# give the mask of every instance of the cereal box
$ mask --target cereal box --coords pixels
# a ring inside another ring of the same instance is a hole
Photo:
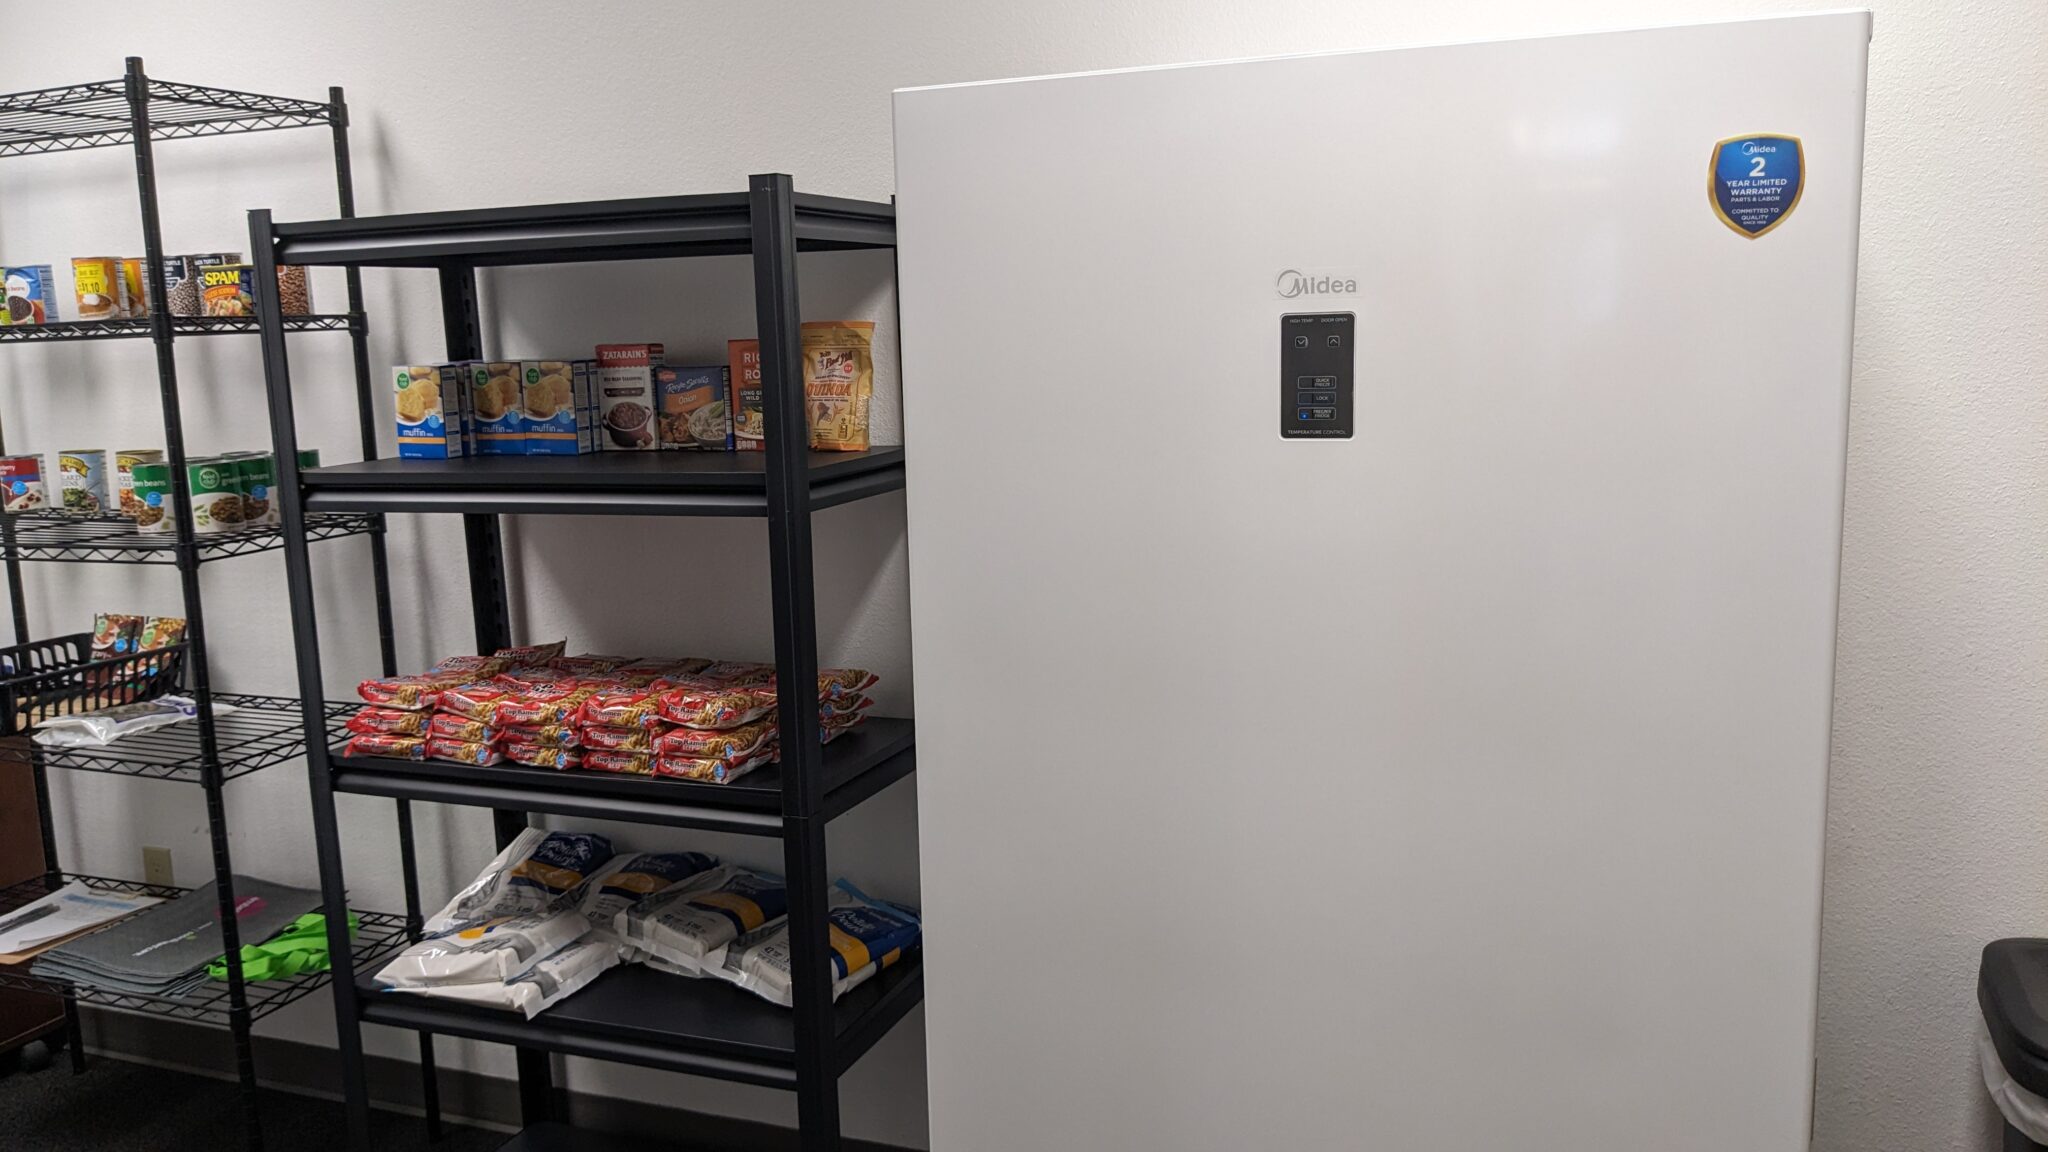
[[[652,374],[665,357],[662,344],[601,345],[597,349],[597,396],[600,424],[607,438],[606,450],[650,450],[660,447],[656,418],[657,404]]]
[[[55,297],[55,279],[51,265],[0,267],[0,306],[0,326],[45,324],[59,320],[60,316]]]
[[[727,398],[728,369],[722,365],[694,367],[663,367],[655,369],[655,379],[660,405],[659,436],[662,448],[668,449],[732,450],[732,433]]]
[[[733,448],[738,451],[765,451],[765,424],[762,389],[762,374],[758,340],[729,340],[729,409],[732,426]]]
[[[521,362],[474,361],[466,366],[472,437],[477,455],[523,455],[527,453],[527,420],[523,395],[523,376]]]
[[[525,446],[526,454],[578,454],[589,451],[593,439],[595,415],[590,394],[591,374],[577,371],[574,361],[522,361],[519,366],[523,388],[522,406],[526,423]]]
[[[460,365],[397,366],[394,370],[394,390],[397,414],[398,454],[401,458],[449,459],[465,456],[465,436]]]

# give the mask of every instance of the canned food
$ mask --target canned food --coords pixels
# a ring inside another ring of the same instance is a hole
[[[136,503],[135,517],[138,532],[146,534],[169,533],[173,531],[172,504],[174,497],[171,465],[161,460],[138,461],[132,463],[127,474],[130,491]]]
[[[0,456],[0,511],[15,513],[36,510],[45,507],[47,502],[40,457],[31,455]]]
[[[300,449],[297,453],[298,468],[302,471],[320,468],[320,454],[318,449]]]
[[[253,453],[237,453],[234,458],[238,470],[243,522],[248,525],[274,525],[281,522],[281,515],[274,497],[275,477],[274,454]]]
[[[126,307],[126,316],[131,319],[148,319],[150,312],[145,263],[144,258],[130,257],[119,260]]]
[[[230,458],[215,456],[188,461],[186,475],[195,535],[216,534],[240,528],[243,517],[238,462]]]
[[[119,259],[111,257],[79,257],[72,260],[75,297],[81,321],[118,319],[126,315],[126,300]]]
[[[115,477],[117,504],[120,514],[130,519],[137,519],[142,506],[134,490],[131,470],[138,464],[163,462],[165,454],[164,449],[139,449],[135,450],[117,450],[115,454]]]
[[[58,457],[63,509],[68,515],[97,516],[105,513],[107,506],[106,452],[99,449],[60,450]]]

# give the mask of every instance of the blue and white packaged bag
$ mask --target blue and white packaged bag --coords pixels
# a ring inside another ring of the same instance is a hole
[[[521,832],[475,879],[423,926],[428,934],[445,933],[503,917],[552,910],[567,905],[578,888],[614,856],[610,839],[600,834],[557,832],[530,828]]]

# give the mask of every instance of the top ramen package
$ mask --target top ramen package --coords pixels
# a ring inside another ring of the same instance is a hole
[[[444,908],[423,924],[427,933],[443,933],[496,918],[535,912],[555,907],[613,856],[611,842],[604,835],[547,831],[531,828],[522,831],[470,885],[457,894]]]
[[[875,325],[870,321],[837,321],[833,322],[805,322],[801,327],[805,404],[811,449],[823,451],[860,451],[869,448],[869,419],[873,377],[872,342]]]

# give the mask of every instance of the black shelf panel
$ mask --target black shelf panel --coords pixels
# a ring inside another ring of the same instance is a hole
[[[549,1121],[528,1125],[496,1152],[663,1152],[673,1146],[652,1144],[638,1137],[615,1136],[579,1129],[563,1123]]]
[[[34,977],[28,963],[0,966],[0,987],[61,996],[84,1004],[200,1022],[226,1024],[230,1010],[228,984],[210,981],[185,997],[144,995]],[[351,950],[358,968],[377,964],[404,945],[408,936],[402,915],[356,911],[360,926]],[[252,1021],[264,1017],[328,985],[330,977],[324,972],[271,981],[247,982],[245,988]],[[177,898],[188,889],[74,874],[62,874],[61,883],[82,882],[103,891]],[[40,877],[0,890],[0,916],[31,903],[51,890]]]
[[[486,456],[447,460],[389,458],[324,467],[301,473],[308,509],[312,511],[764,516],[768,512],[765,452],[621,451],[572,456]],[[810,453],[811,507],[823,508],[903,488],[903,449],[879,446],[862,452]]]
[[[147,318],[86,321],[62,321],[45,324],[0,327],[0,344],[147,338],[152,335],[152,322]],[[255,317],[199,317],[178,316],[170,318],[173,333],[178,336],[214,335],[258,332],[259,324]],[[362,327],[364,322],[360,314],[340,313],[285,317],[284,327],[287,332],[324,331],[351,331]]]
[[[0,156],[33,154],[122,145],[134,142],[125,80],[112,80],[0,95]],[[149,79],[146,87],[151,140],[159,141],[329,124],[336,118],[333,104],[260,95],[226,89]]]
[[[332,782],[335,791],[360,794],[770,836],[781,835],[782,766],[765,766],[727,784],[509,765],[476,766],[448,762],[343,757],[336,752]],[[826,820],[841,814],[915,770],[914,725],[911,720],[875,717],[823,747],[826,796],[821,814]]]
[[[373,981],[374,970],[359,970],[359,1016],[368,1022],[791,1090],[797,1086],[794,1013],[719,979],[678,977],[632,963],[613,969],[584,989],[530,1021],[518,1014],[380,989]],[[921,954],[914,952],[841,998],[834,1006],[836,1071],[849,1068],[923,998]]]
[[[143,534],[124,516],[81,517],[50,510],[13,516],[13,547],[0,546],[0,557],[26,561],[113,563],[118,564],[176,564],[178,539],[174,533]],[[281,549],[284,545],[280,527],[271,525],[246,527],[195,537],[196,557],[202,562]],[[308,540],[323,540],[367,534],[380,530],[378,518],[367,514],[325,514],[308,517]]]
[[[30,763],[32,753],[40,752],[44,766],[192,783],[201,782],[204,760],[197,721],[127,735],[102,746],[52,748],[25,740],[0,743],[0,763]],[[222,780],[231,780],[305,755],[302,703],[297,698],[213,693],[214,702],[236,706],[237,711],[216,715],[215,726]],[[356,710],[350,705],[328,705],[326,709],[329,743],[346,739],[345,721]]]
[[[278,263],[298,265],[483,266],[737,254],[752,251],[748,193],[707,194],[363,217],[272,225]],[[795,232],[798,250],[811,251],[894,247],[896,209],[890,204],[797,193],[794,198]]]

